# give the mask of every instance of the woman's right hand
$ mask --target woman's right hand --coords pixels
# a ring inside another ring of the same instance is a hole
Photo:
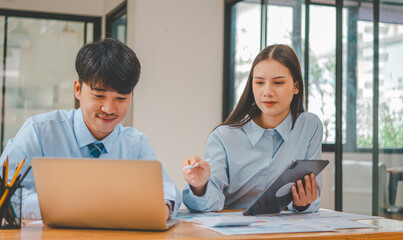
[[[210,175],[210,167],[208,163],[197,156],[191,156],[190,158],[183,160],[182,167],[182,172],[185,179],[189,184],[192,191],[196,196],[202,196],[205,194],[207,183],[209,179]],[[194,168],[188,169],[183,170],[183,168],[189,165],[193,165],[197,163],[198,161],[199,165],[199,166]]]

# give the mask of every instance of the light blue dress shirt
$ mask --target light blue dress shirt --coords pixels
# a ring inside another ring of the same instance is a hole
[[[321,146],[323,131],[323,127],[319,118],[312,113],[304,112],[299,115],[292,130],[292,119],[291,112],[275,129],[263,129],[252,120],[239,129],[227,126],[221,126],[215,129],[208,138],[205,159],[210,159],[211,174],[207,187],[205,195],[200,197],[194,195],[188,185],[183,191],[183,201],[187,208],[193,212],[220,211],[224,209],[245,209],[257,198],[291,161],[298,159],[321,159]],[[303,212],[313,212],[319,209],[320,202],[319,197]],[[321,173],[317,178],[319,192],[321,187]],[[288,209],[295,211],[291,202]]]
[[[81,109],[73,109],[69,111],[55,111],[34,116],[29,118],[24,124],[14,138],[10,139],[0,158],[0,162],[2,165],[8,155],[10,166],[14,166],[26,157],[26,161],[21,172],[25,171],[31,163],[32,157],[58,157],[87,158],[91,157],[87,145],[95,141],[97,141],[84,123],[83,117]],[[158,159],[146,135],[138,131],[132,127],[123,127],[119,123],[112,132],[101,141],[105,147],[105,151],[100,155],[99,159],[133,159],[154,160]],[[24,180],[23,202],[22,217],[29,219],[40,219],[40,214],[38,200],[35,188],[32,170]],[[180,193],[163,168],[163,177],[164,199],[174,202],[173,217],[181,205],[181,197]],[[12,170],[10,175],[13,176]]]

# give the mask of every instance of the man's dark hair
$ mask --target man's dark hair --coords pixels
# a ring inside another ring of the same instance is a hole
[[[79,51],[77,55],[75,65],[81,86],[83,82],[92,88],[98,86],[124,94],[128,94],[132,92],[136,84],[138,83],[141,69],[140,63],[136,55],[128,46],[116,39],[112,38],[105,38],[103,40],[84,45]]]

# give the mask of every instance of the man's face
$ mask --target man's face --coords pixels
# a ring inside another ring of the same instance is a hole
[[[97,140],[101,140],[114,130],[117,124],[121,122],[126,115],[131,102],[132,94],[122,94],[115,91],[108,90],[101,86],[95,86],[92,88],[88,85],[84,83],[80,84],[79,80],[76,80],[74,84],[75,97],[80,101],[80,105],[83,115],[84,122],[90,131]]]

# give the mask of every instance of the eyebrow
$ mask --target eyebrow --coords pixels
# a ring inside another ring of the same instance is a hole
[[[90,89],[93,90],[102,92],[106,92],[109,90],[101,88],[94,87]],[[128,95],[131,93],[127,93],[117,92],[119,94],[124,95]]]
[[[275,76],[277,77],[273,77],[272,79],[276,79],[287,78],[284,76]],[[264,77],[257,76],[253,76],[253,78],[264,79]]]
[[[93,90],[102,92],[106,92],[107,90],[102,88],[92,87],[91,90]]]

